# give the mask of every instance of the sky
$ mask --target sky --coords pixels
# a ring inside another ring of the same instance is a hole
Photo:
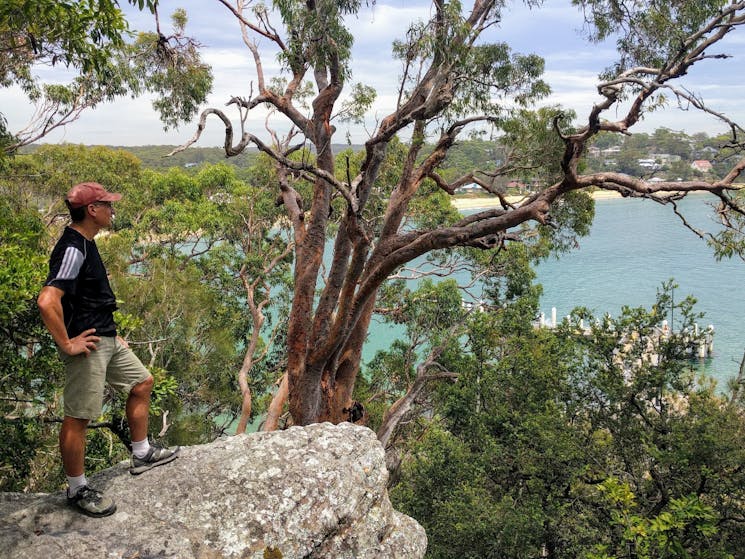
[[[596,93],[597,75],[614,60],[614,44],[589,44],[582,37],[582,15],[568,0],[546,0],[543,8],[530,10],[520,2],[509,2],[499,26],[488,30],[484,40],[509,42],[514,52],[538,54],[545,59],[544,79],[553,91],[541,104],[562,106],[575,111],[581,119],[600,98]],[[410,22],[428,19],[431,4],[422,0],[379,0],[364,4],[358,15],[348,21],[354,40],[351,82],[361,82],[376,87],[378,96],[364,126],[339,124],[338,142],[344,142],[347,136],[354,143],[364,143],[377,121],[389,113],[395,105],[400,64],[391,57],[391,46],[394,39],[403,37]],[[161,23],[166,25],[174,8],[185,8],[189,17],[186,33],[202,43],[204,60],[212,66],[215,79],[213,90],[204,106],[224,109],[237,127],[237,114],[224,105],[233,96],[248,96],[256,75],[250,53],[243,43],[237,21],[217,0],[160,0]],[[145,96],[137,99],[123,98],[88,111],[77,121],[43,139],[48,143],[70,142],[91,145],[180,145],[189,140],[195,132],[198,119],[175,130],[165,131],[151,105],[152,97]],[[745,59],[745,28],[730,34],[718,51],[732,55],[730,59],[706,61],[689,74],[681,85],[703,97],[708,105],[745,124],[745,75],[742,70]],[[701,132],[716,134],[727,130],[722,124],[693,110],[682,111],[673,106],[649,116],[632,130],[648,133],[661,126],[690,134]],[[18,131],[26,125],[32,112],[19,88],[0,88],[0,109],[7,117],[11,130]],[[207,147],[223,145],[224,129],[214,116],[196,146]],[[139,13],[123,1],[132,29],[154,30],[152,16],[147,12]],[[272,75],[280,66],[265,40],[258,45],[264,54],[263,64],[267,75]],[[46,82],[60,82],[67,74],[60,68],[38,67],[35,73]],[[264,136],[266,112],[256,110],[246,123],[257,136]],[[281,130],[282,125],[277,115],[270,123]],[[607,118],[615,118],[618,114],[606,113]]]

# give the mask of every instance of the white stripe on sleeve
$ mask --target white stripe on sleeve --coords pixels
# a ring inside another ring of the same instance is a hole
[[[66,250],[64,254],[60,268],[55,279],[58,280],[69,280],[77,278],[81,267],[84,261],[84,256],[81,251],[74,247],[69,246]]]

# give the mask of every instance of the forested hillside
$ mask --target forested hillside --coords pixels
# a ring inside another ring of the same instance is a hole
[[[673,309],[683,326],[697,319],[692,300],[673,301],[669,286],[662,286],[654,309],[628,309],[623,316],[598,320],[579,310],[575,317],[595,326],[589,334],[570,321],[557,330],[534,329],[540,287],[532,283],[531,260],[550,255],[548,239],[532,246],[516,244],[492,258],[479,251],[439,253],[428,266],[469,268],[488,288],[479,308],[462,305],[468,287],[452,280],[424,280],[416,287],[396,278],[387,283],[375,311],[378,320],[401,331],[399,339],[364,366],[354,395],[364,416],[353,418],[376,430],[387,451],[395,506],[416,518],[428,530],[430,557],[489,556],[528,557],[544,547],[564,557],[612,558],[605,550],[684,548],[697,557],[723,557],[745,544],[739,523],[745,454],[745,404],[740,373],[728,393],[695,376],[683,338],[654,338],[659,319]],[[116,207],[115,232],[97,239],[120,302],[119,327],[156,378],[151,434],[172,444],[195,444],[233,433],[240,423],[265,427],[272,419],[280,428],[292,420],[283,408],[273,410],[285,369],[286,312],[292,283],[290,245],[269,185],[278,179],[263,155],[239,177],[239,169],[224,163],[154,172],[125,150],[46,145],[32,154],[15,156],[8,173],[0,176],[1,264],[0,355],[5,373],[0,384],[3,443],[0,465],[3,490],[52,491],[63,482],[55,448],[63,373],[54,345],[41,324],[34,300],[43,277],[47,254],[65,220],[61,200],[69,184],[92,177],[125,194]],[[112,393],[105,412],[89,432],[87,466],[92,473],[126,458],[127,428],[118,412],[122,404]],[[643,358],[652,342],[660,359],[656,364]]]
[[[601,134],[589,147],[584,159],[588,168],[597,171],[620,171],[639,176],[654,176],[666,178],[668,174],[686,180],[707,174],[692,167],[692,163],[697,160],[705,160],[712,163],[711,176],[723,176],[729,165],[727,152],[721,153],[719,149],[729,143],[728,135],[710,136],[704,132],[691,135],[662,128],[650,134],[638,133],[625,137]],[[240,169],[247,169],[256,163],[259,151],[255,149],[249,149],[237,156],[227,157],[223,148],[193,146],[186,150],[173,153],[177,146],[161,145],[146,146],[107,146],[113,149],[129,152],[140,160],[144,168],[156,170],[165,170],[171,167],[180,167],[193,170],[203,164],[224,162]],[[452,147],[442,165],[444,176],[459,177],[477,169],[498,165],[505,159],[505,146],[501,145],[499,140],[465,139],[457,143]],[[532,184],[538,179],[530,170],[502,177],[502,185],[517,181]],[[350,150],[358,154],[364,146],[339,144],[331,147],[336,155]],[[32,153],[41,147],[35,144],[22,149],[21,153]],[[422,149],[422,158],[430,153],[435,145],[429,144]]]

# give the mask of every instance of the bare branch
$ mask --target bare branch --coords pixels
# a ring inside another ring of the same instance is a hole
[[[15,134],[17,141],[4,148],[5,153],[12,153],[24,146],[32,144],[57,129],[77,121],[85,110],[96,105],[102,100],[97,96],[90,97],[81,85],[77,89],[74,99],[68,105],[46,98],[36,105],[34,113],[26,127]]]
[[[158,434],[158,437],[163,437],[167,432],[171,425],[168,421],[169,410],[165,410],[162,415],[162,425],[161,429]]]
[[[264,24],[264,29],[263,29],[247,20],[242,16],[243,2],[239,3],[239,8],[233,7],[228,0],[217,0],[221,3],[239,20],[241,24],[262,36],[274,42],[283,51],[287,50],[284,43],[278,35],[270,26]],[[263,24],[266,20],[260,17]]]
[[[389,407],[384,416],[376,435],[384,448],[390,446],[392,438],[399,424],[410,410],[412,406],[428,382],[433,380],[448,379],[454,380],[458,378],[458,374],[450,371],[439,371],[435,373],[429,373],[429,369],[441,367],[437,361],[452,339],[458,335],[462,330],[465,319],[453,323],[439,344],[431,348],[428,355],[416,368],[417,373],[414,381],[405,394]]]

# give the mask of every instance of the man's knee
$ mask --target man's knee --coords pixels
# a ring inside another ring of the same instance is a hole
[[[74,417],[70,416],[64,416],[62,423],[62,429],[73,431],[85,431],[90,421],[89,419],[79,418]]]
[[[65,416],[62,423],[59,433],[60,442],[62,443],[68,440],[79,439],[84,439],[85,437],[86,430],[90,420]]]
[[[152,375],[145,380],[133,386],[129,394],[138,397],[142,397],[147,396],[151,393],[154,381]]]

